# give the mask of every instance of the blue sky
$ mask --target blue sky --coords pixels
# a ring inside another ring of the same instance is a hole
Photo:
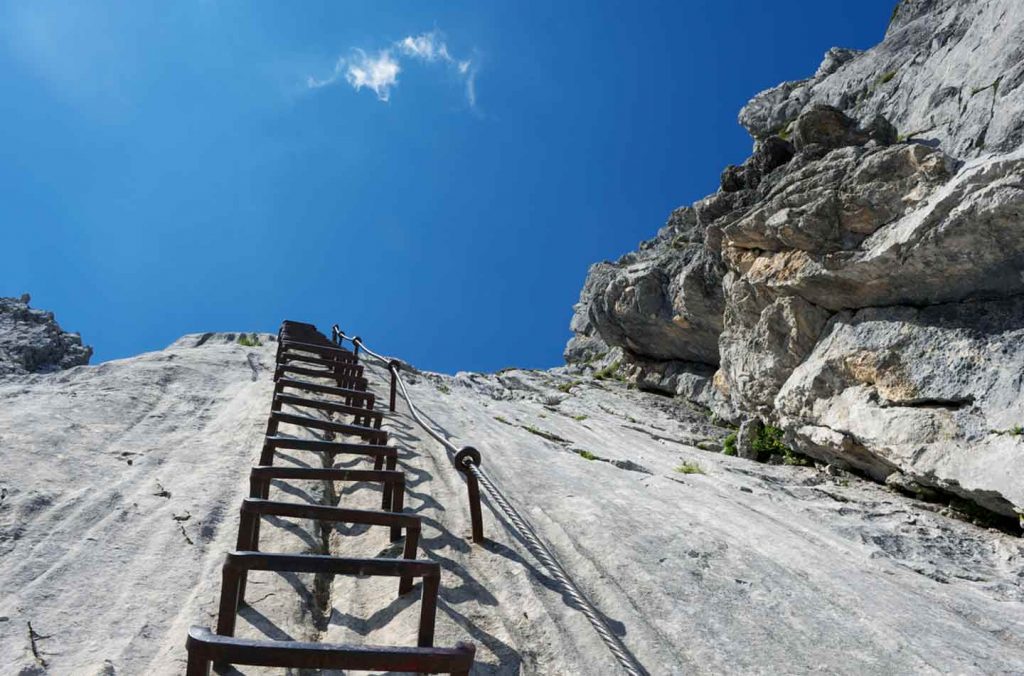
[[[646,2],[567,1],[538,3],[442,2],[54,2],[1,0],[0,10],[0,247],[0,296],[26,293],[96,348],[94,363],[161,348],[185,332],[275,330],[283,317],[344,326],[373,346],[435,371],[492,370],[507,366],[542,367],[559,365],[573,306],[590,263],[616,258],[656,232],[671,209],[714,191],[722,167],[747,157],[752,142],[735,120],[739,108],[760,89],[812,74],[829,46],[867,48],[881,39],[895,0]]]

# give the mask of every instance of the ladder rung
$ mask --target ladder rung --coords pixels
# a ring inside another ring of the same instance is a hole
[[[277,380],[277,392],[286,387],[342,397],[349,399],[366,401],[370,402],[369,408],[371,408],[376,396],[366,391],[326,385],[282,377]]]
[[[271,425],[276,428],[275,422],[296,425],[315,429],[328,430],[342,434],[367,437],[385,442],[389,433],[385,431],[357,425],[352,425],[309,416],[298,415],[273,411],[270,417]]]
[[[455,648],[350,646],[334,644],[276,640],[256,640],[217,635],[203,627],[191,627],[187,641],[189,660],[187,675],[208,674],[210,662],[242,665],[407,673],[448,673],[457,676],[468,676],[475,656],[475,646],[470,643],[458,643]]]

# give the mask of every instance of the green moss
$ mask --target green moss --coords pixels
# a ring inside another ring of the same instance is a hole
[[[571,382],[559,384],[557,387],[558,390],[564,393],[569,393],[572,388],[580,384],[580,381],[571,381]]]
[[[618,373],[621,363],[618,359],[616,361],[601,369],[595,373],[594,378],[597,380],[605,380],[607,379],[624,380]]]
[[[733,456],[737,456],[736,440],[737,442],[737,432],[734,431],[725,437],[721,450],[724,455]]]
[[[548,440],[556,442],[567,442],[567,440],[553,433],[541,430],[533,426],[528,425],[522,427],[529,432]]]
[[[493,417],[495,418],[494,419],[499,422],[507,425],[511,425],[514,424],[509,421],[509,420],[502,416],[498,415]]]
[[[892,70],[884,73],[878,77],[877,84],[885,84],[889,82],[896,76],[897,72],[896,70]]]
[[[448,385],[444,383],[440,383],[439,385],[438,383],[437,389],[444,394],[448,394],[450,393],[450,389]]]
[[[993,82],[985,86],[972,88],[971,93],[971,97],[982,92],[992,89],[994,97],[998,92],[999,87],[1002,77],[1002,76],[996,78]]]
[[[254,347],[261,346],[262,344],[257,334],[253,333],[249,335],[242,333],[237,340],[238,344],[247,347]]]
[[[589,417],[586,415],[577,415],[572,417],[577,421],[582,421],[587,419]]]
[[[587,460],[591,460],[592,461],[597,459],[597,456],[590,452],[586,450],[581,450],[576,451],[579,456]]]
[[[797,466],[812,466],[813,464],[812,460],[806,456],[797,453],[789,449],[789,453],[784,454],[783,460],[783,464]]]
[[[675,468],[675,471],[684,474],[705,474],[704,470],[697,463],[685,461]]]

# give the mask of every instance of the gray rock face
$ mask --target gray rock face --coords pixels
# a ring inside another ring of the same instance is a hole
[[[1024,137],[1024,6],[1011,0],[905,0],[898,5],[883,42],[864,53],[830,51],[816,74],[809,79],[785,83],[755,96],[740,113],[739,120],[757,139],[780,131],[810,105],[818,103],[831,105],[861,121],[880,114],[890,121],[904,138],[914,137],[942,146],[950,155],[965,158],[992,152],[1006,152],[1019,146]]]
[[[661,361],[686,361],[714,365],[718,359],[717,340],[722,327],[723,299],[721,285],[722,266],[716,257],[709,255],[703,241],[696,212],[688,207],[675,211],[655,238],[641,244],[639,251],[622,257],[615,263],[601,263],[592,267],[571,325],[577,336],[567,345],[566,356],[568,362],[582,362],[604,346],[620,347],[632,356]]]
[[[1024,506],[1024,438],[1019,428],[1024,420],[1024,295],[1004,300],[954,303],[921,308],[903,307],[874,308],[836,314],[809,356],[793,372],[776,398],[776,409],[798,436],[837,433],[870,450],[875,458],[864,459],[808,444],[808,454],[861,469],[881,480],[895,468],[914,477],[917,482],[970,498],[991,510],[1012,516],[1014,505]]]
[[[939,506],[905,497],[919,485],[894,471],[890,489],[836,469],[759,464],[715,452],[728,431],[681,401],[630,389],[623,383],[544,371],[445,375],[403,368],[412,402],[456,445],[480,448],[486,474],[589,596],[649,674],[1024,674],[1024,649],[1019,630],[1024,593],[1024,540],[953,518]],[[249,492],[249,472],[264,439],[273,390],[274,342],[263,333],[257,346],[240,345],[230,332],[185,335],[167,348],[93,367],[0,380],[0,619],[0,675],[181,675],[188,626],[216,622],[224,555],[236,546],[239,503]],[[553,584],[539,561],[485,499],[482,512],[487,545],[469,544],[470,518],[466,489],[446,450],[417,425],[403,398],[383,423],[396,439],[410,483],[404,508],[424,521],[417,555],[443,566],[434,644],[447,647],[467,638],[477,645],[475,673],[502,676],[546,674],[616,674],[622,671],[589,623]],[[417,594],[397,600],[390,580],[254,574],[236,629],[240,639],[284,638],[325,644],[410,645],[420,619]],[[308,520],[267,519],[261,527],[261,550],[372,558],[396,553],[387,528],[360,529],[350,534]],[[380,488],[370,483],[308,482],[272,484],[270,500],[380,510]],[[299,451],[277,455],[273,464],[287,468],[331,463],[331,458]],[[372,392],[387,393],[391,374],[377,362],[363,360]],[[311,431],[288,425],[281,432],[313,440]],[[351,458],[338,458],[335,467],[353,467]],[[245,674],[282,673],[268,669],[246,669]]]
[[[1024,510],[1021,476],[1024,435],[1007,433],[1024,424],[1021,358],[1015,345],[1024,327],[1024,97],[1024,6],[1015,1],[906,0],[899,5],[883,42],[867,52],[831,49],[812,78],[783,84],[758,95],[740,112],[740,121],[755,138],[754,153],[744,164],[724,169],[719,192],[673,214],[677,222],[686,222],[685,246],[674,246],[678,233],[667,226],[638,252],[593,268],[576,314],[590,318],[588,337],[624,349],[630,379],[643,389],[688,397],[735,421],[751,420],[781,426],[794,449],[837,466],[854,468],[882,481],[897,474],[903,484],[951,492],[1004,515]],[[694,362],[718,371],[698,374]]]
[[[52,312],[29,308],[30,296],[26,294],[18,298],[0,297],[0,376],[42,372],[51,372],[87,364],[94,350],[88,346],[83,346],[79,334],[63,331],[57,323]]]

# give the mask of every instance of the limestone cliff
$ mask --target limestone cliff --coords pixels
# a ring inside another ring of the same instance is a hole
[[[610,350],[621,351],[627,373],[641,388],[682,396],[705,405],[734,424],[750,420],[782,427],[787,445],[814,458],[917,490],[940,489],[1009,516],[1024,509],[1024,346],[1024,6],[1014,0],[905,0],[896,7],[883,42],[866,52],[832,48],[813,76],[759,93],[740,111],[739,120],[754,138],[754,153],[743,165],[726,167],[717,193],[674,212],[657,236],[620,260],[592,266],[575,312],[566,358],[572,370],[589,370]]]

